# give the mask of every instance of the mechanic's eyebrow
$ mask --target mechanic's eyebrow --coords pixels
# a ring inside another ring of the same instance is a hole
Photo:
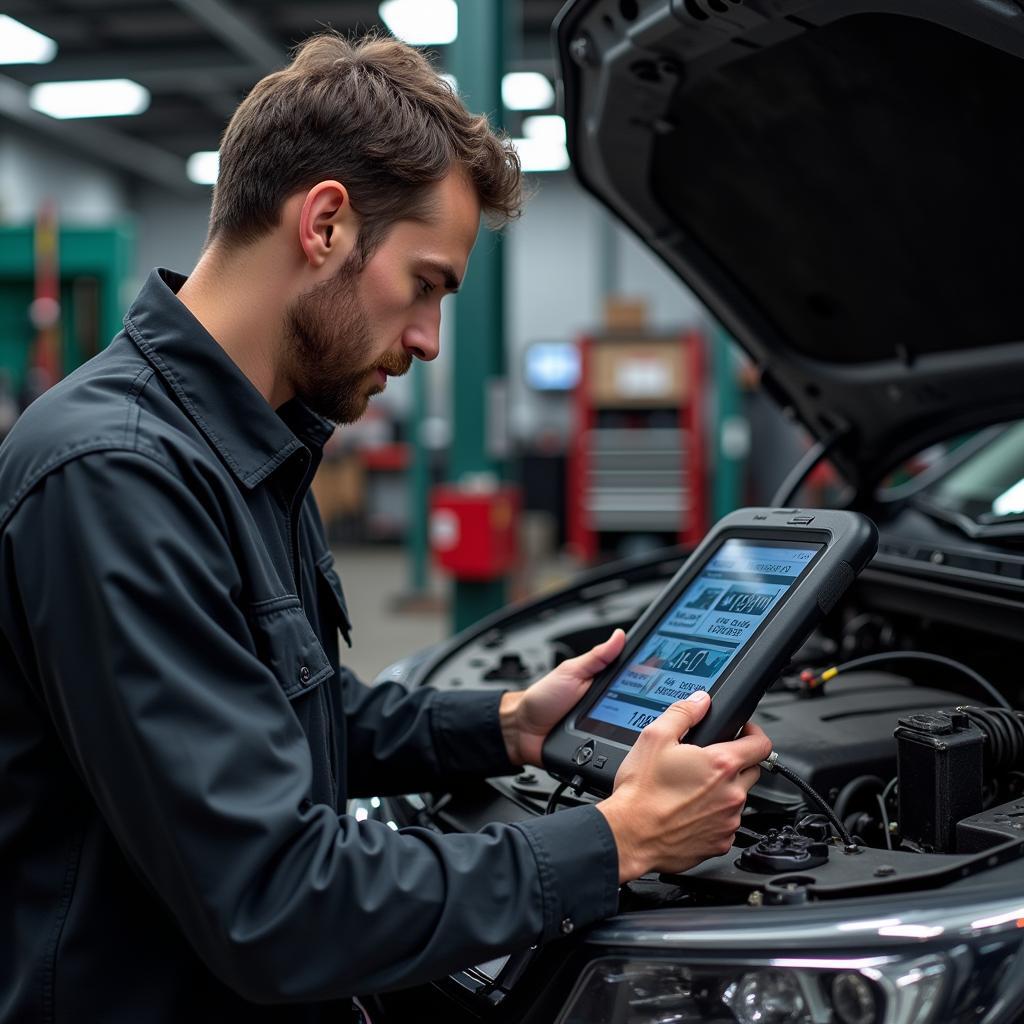
[[[456,293],[459,289],[461,283],[453,268],[450,264],[430,259],[422,260],[424,268],[429,270],[439,275],[442,279],[444,283],[444,288],[450,293]]]

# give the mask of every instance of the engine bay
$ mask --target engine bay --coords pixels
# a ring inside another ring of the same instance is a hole
[[[752,719],[769,734],[780,761],[827,804],[823,807],[779,772],[764,772],[751,792],[733,850],[678,876],[648,876],[624,888],[622,910],[671,906],[788,905],[970,884],[1024,856],[1024,716],[1019,681],[1013,673],[1024,633],[1007,628],[1008,619],[1024,619],[1024,605],[1006,600],[1004,579],[997,594],[975,579],[970,587],[941,573],[914,582],[903,567],[889,572],[882,554],[864,574],[762,699]],[[435,651],[393,666],[386,674],[409,684],[450,688],[522,688],[564,659],[581,653],[619,626],[628,629],[682,562],[684,552],[672,552],[595,572],[553,595],[509,610]],[[557,782],[542,770],[531,768],[451,793],[417,794],[387,800],[387,812],[400,825],[421,825],[444,831],[474,831],[493,821],[514,821],[546,812]],[[844,842],[826,814],[841,822],[852,843]],[[568,793],[562,803],[596,798]]]

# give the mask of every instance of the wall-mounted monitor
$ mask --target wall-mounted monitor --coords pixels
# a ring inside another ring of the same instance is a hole
[[[545,341],[532,343],[526,350],[524,356],[524,379],[529,388],[539,391],[570,391],[578,384],[580,376],[580,355],[577,345],[570,341]]]

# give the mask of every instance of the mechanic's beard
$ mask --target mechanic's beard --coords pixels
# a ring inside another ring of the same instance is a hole
[[[314,412],[338,424],[355,422],[365,412],[369,398],[383,389],[379,383],[368,384],[368,379],[380,368],[392,376],[407,372],[412,357],[388,353],[373,365],[366,365],[374,346],[368,319],[357,293],[356,284],[359,272],[356,262],[349,260],[330,281],[323,282],[298,298],[286,314],[286,329],[292,344],[289,365],[295,394]]]

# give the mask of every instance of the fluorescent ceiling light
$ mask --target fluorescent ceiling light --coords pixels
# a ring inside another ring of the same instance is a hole
[[[519,156],[523,172],[553,172],[568,169],[570,162],[565,143],[543,139],[517,138],[512,140]]]
[[[25,63],[42,64],[53,60],[56,55],[58,47],[54,40],[32,29],[7,15],[0,15],[0,64],[14,64]]]
[[[187,161],[186,168],[187,176],[192,182],[202,185],[212,185],[216,183],[219,167],[219,151],[199,151],[192,154]]]
[[[383,0],[378,7],[379,15],[393,35],[411,45],[438,45],[451,43],[456,39],[458,30],[458,9],[455,0]]]
[[[566,127],[564,118],[559,115],[533,115],[523,118],[523,135],[528,139],[545,141],[566,144]]]
[[[555,92],[550,80],[541,72],[511,72],[502,77],[502,100],[505,107],[511,110],[538,110],[550,107],[555,102]]]
[[[47,82],[32,86],[28,97],[31,108],[59,119],[138,115],[149,107],[150,97],[149,91],[136,82],[126,79]]]

